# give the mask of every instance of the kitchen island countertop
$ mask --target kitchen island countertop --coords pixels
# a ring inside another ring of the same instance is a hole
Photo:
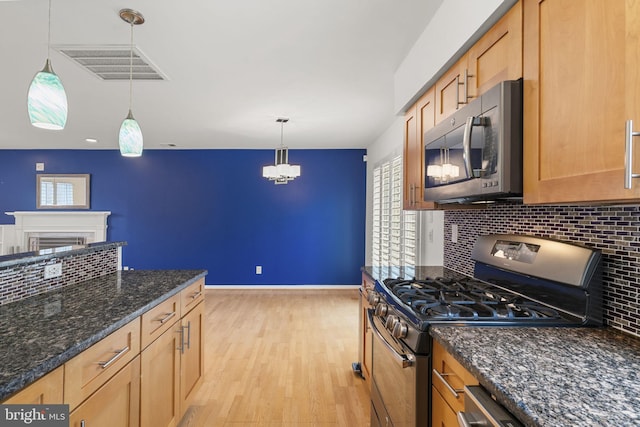
[[[65,287],[12,303],[0,306],[0,401],[28,385],[142,314],[206,275],[207,270],[136,270],[118,272]]]
[[[504,406],[527,426],[559,427],[590,426],[640,426],[640,339],[608,328],[470,327],[434,326],[430,330],[431,335],[476,377],[480,383]]]

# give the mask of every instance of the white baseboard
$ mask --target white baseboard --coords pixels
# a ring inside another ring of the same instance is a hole
[[[255,290],[280,290],[278,289],[287,290],[317,290],[321,289],[334,290],[357,289],[361,286],[359,285],[205,285],[205,289],[232,289]]]

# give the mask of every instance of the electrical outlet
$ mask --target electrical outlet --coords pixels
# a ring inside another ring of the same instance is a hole
[[[262,273],[262,266],[258,265],[255,270],[257,275],[263,274]]]
[[[452,224],[451,227],[451,242],[453,243],[457,243],[458,241],[458,225],[456,224]]]
[[[44,279],[54,278],[59,277],[62,275],[62,263],[56,263],[58,264],[54,264],[45,266],[44,271]]]

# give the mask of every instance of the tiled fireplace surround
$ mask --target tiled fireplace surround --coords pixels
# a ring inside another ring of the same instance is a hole
[[[508,233],[527,234],[578,243],[602,250],[604,261],[604,313],[606,325],[640,337],[640,205],[602,206],[530,206],[508,203],[488,205],[485,209],[471,209],[449,210],[445,211],[444,232],[445,239],[444,252],[445,266],[472,276],[474,264],[470,257],[473,244],[479,235],[493,233]],[[458,225],[458,243],[451,242],[451,227],[454,223]]]

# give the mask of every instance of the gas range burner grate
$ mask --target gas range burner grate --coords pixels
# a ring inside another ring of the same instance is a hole
[[[504,290],[490,284],[473,279],[456,280],[447,278],[438,277],[421,280],[389,279],[384,280],[385,287],[405,305],[415,313],[426,319],[435,320],[521,320],[544,319],[557,319],[561,316],[556,310],[524,299],[516,294]]]

